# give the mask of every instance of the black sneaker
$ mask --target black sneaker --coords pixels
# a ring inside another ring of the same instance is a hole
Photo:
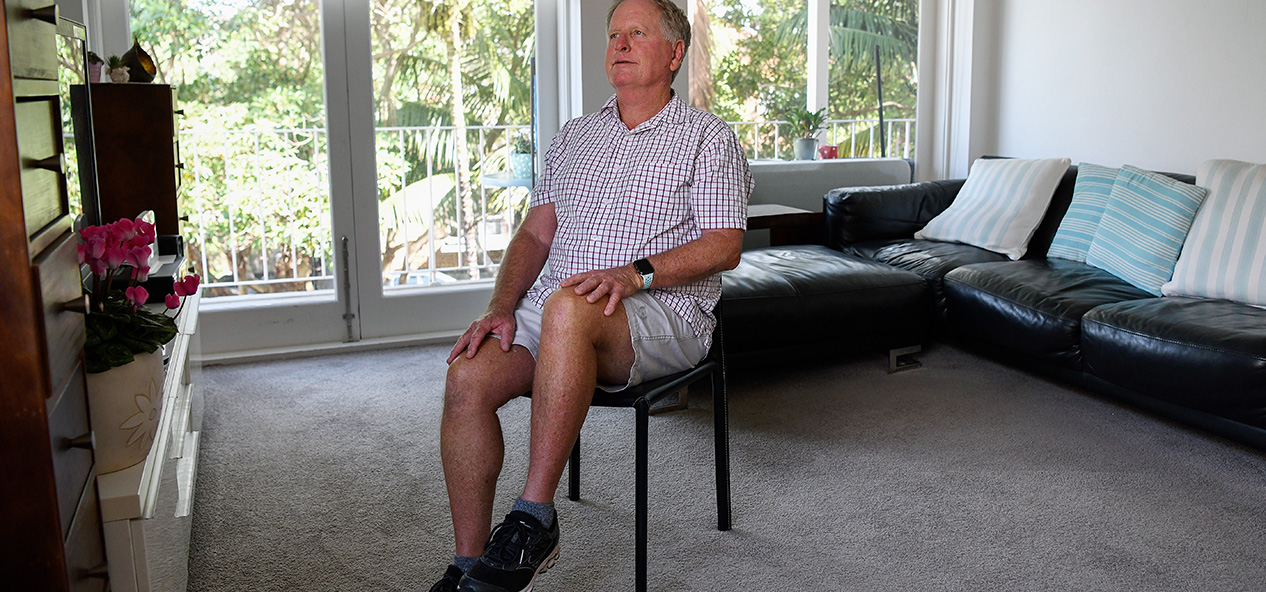
[[[454,565],[450,564],[447,568],[444,576],[429,589],[429,592],[456,592],[458,589],[459,582],[463,575],[461,569]]]
[[[559,534],[557,514],[551,528],[547,529],[535,518],[525,512],[512,511],[501,524],[494,528],[481,558],[461,579],[458,590],[464,592],[530,592],[536,577],[554,565],[559,555]]]

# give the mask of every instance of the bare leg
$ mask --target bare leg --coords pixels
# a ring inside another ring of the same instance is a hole
[[[489,534],[496,483],[504,457],[504,442],[501,426],[496,411],[508,401],[527,392],[532,384],[535,362],[530,352],[521,346],[513,346],[509,352],[502,352],[497,337],[484,340],[476,356],[468,360],[462,355],[452,362],[448,370],[441,428],[441,454],[453,521],[457,554],[471,558],[481,555]]]
[[[600,378],[605,383],[619,383],[627,380],[634,358],[626,311],[622,302],[611,316],[603,315],[606,299],[591,304],[568,288],[554,291],[546,303],[542,319],[542,333],[533,386],[529,466],[527,479],[522,496],[525,500],[540,503],[552,503],[562,473],[591,403],[595,386]]]

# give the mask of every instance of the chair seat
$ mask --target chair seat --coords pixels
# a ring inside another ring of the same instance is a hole
[[[643,399],[647,405],[652,405],[660,399],[674,393],[714,372],[719,370],[720,364],[714,359],[705,359],[696,366],[688,370],[649,381],[615,392],[596,390],[592,405],[603,407],[634,407]]]

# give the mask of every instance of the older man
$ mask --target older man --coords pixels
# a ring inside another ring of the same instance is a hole
[[[461,336],[450,355],[441,432],[441,451],[455,534],[456,558],[431,591],[523,591],[558,558],[559,529],[552,499],[591,402],[595,386],[612,391],[692,367],[708,353],[715,321],[712,312],[720,296],[719,272],[736,266],[739,260],[748,197],[753,185],[744,154],[731,130],[717,117],[685,105],[670,88],[690,42],[690,26],[683,12],[669,0],[616,0],[608,13],[606,74],[616,93],[601,110],[568,122],[553,140],[529,211],[507,250],[486,312]],[[490,530],[494,493],[505,450],[497,408],[532,390],[528,476],[524,488],[504,522]]]

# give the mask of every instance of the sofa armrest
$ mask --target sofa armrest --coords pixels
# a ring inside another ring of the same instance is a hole
[[[871,187],[854,187],[834,189],[824,195],[824,211],[828,245],[836,249],[858,241],[905,238],[910,238],[930,220],[950,206],[964,183],[963,179]]]

